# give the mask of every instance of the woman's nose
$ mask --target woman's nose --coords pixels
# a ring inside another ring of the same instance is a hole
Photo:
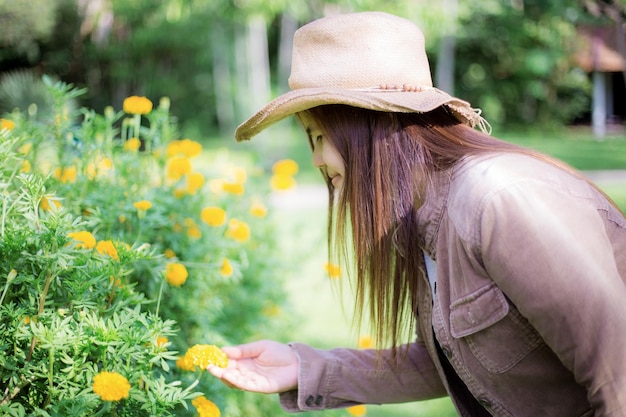
[[[317,168],[322,168],[320,167],[324,166],[324,161],[322,155],[321,146],[316,146],[313,151],[312,161],[314,166]]]

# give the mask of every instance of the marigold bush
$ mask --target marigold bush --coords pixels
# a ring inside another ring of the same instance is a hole
[[[261,396],[241,400],[245,394],[230,390],[200,369],[207,362],[223,364],[225,358],[217,346],[283,333],[286,314],[279,314],[285,298],[279,280],[282,261],[275,249],[274,225],[263,202],[270,190],[269,173],[245,174],[246,168],[236,163],[237,156],[225,151],[205,152],[198,141],[177,138],[177,130],[169,114],[169,100],[163,98],[156,107],[147,97],[129,97],[119,112],[110,107],[101,114],[87,108],[71,113],[65,104],[82,94],[82,90],[45,80],[57,113],[47,124],[18,111],[2,116],[0,137],[0,337],[0,415],[83,416],[175,416],[218,415],[221,407],[226,415],[264,416],[274,414],[275,407]],[[236,182],[241,185],[233,193],[210,185]],[[187,371],[175,365],[183,357],[192,357],[193,368]],[[197,410],[191,405],[194,398],[210,398],[210,403],[196,399]],[[197,356],[180,355],[189,350]]]

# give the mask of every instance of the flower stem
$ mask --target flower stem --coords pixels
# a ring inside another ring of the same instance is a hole
[[[158,295],[156,309],[155,314],[158,318],[159,312],[161,299],[165,280],[166,279],[162,278],[159,290],[159,294]]]

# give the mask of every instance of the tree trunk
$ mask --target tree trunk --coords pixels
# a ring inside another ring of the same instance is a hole
[[[298,27],[298,21],[286,12],[281,17],[281,25],[279,46],[278,73],[278,84],[280,88],[280,92],[284,92],[289,90],[288,83],[288,78],[290,74],[294,34]]]
[[[458,8],[458,0],[444,0],[443,10],[447,11],[443,24],[444,25],[439,47],[437,65],[435,77],[435,85],[440,89],[452,95],[454,94],[455,53],[456,41],[456,32]]]
[[[241,92],[247,95],[247,99],[244,103],[246,104],[247,112],[251,114],[257,111],[269,101],[271,93],[269,59],[267,33],[267,24],[264,18],[259,15],[254,16],[250,16],[247,22],[247,40],[246,44],[247,62],[248,89]]]
[[[224,28],[220,25],[214,24],[211,36],[211,44],[213,55],[213,85],[215,98],[216,112],[219,130],[224,135],[232,135],[232,130],[235,124],[235,112],[233,100],[231,73],[229,67],[229,59],[231,55],[230,39],[224,32]]]

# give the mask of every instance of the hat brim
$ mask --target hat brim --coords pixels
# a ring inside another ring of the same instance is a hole
[[[454,97],[440,90],[434,88],[416,92],[385,90],[365,91],[324,87],[326,88],[307,88],[290,91],[273,100],[262,109],[239,126],[234,133],[237,141],[249,140],[269,126],[289,116],[308,109],[323,105],[334,104],[340,104],[378,111],[409,113],[421,113],[429,111],[446,104],[460,120],[472,126],[476,124],[476,117],[481,118],[468,102]]]

